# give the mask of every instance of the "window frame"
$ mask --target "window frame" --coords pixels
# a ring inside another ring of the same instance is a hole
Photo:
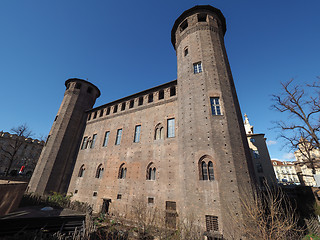
[[[110,131],[106,131],[104,137],[103,145],[101,146],[106,147],[107,147],[109,139],[110,133]]]
[[[136,143],[140,142],[141,130],[141,125],[137,125],[135,126],[134,141],[132,141]]]
[[[121,128],[117,130],[116,141],[115,140],[115,145],[120,145],[122,136],[122,128]]]
[[[167,119],[167,138],[174,138],[175,136],[175,118],[169,118],[171,119]]]
[[[222,110],[220,98],[219,96],[214,96],[216,97],[210,97],[210,104],[212,116],[222,116],[223,114],[222,115]]]
[[[193,68],[194,74],[198,74],[202,72],[203,72],[203,68],[202,63],[200,60],[199,62],[193,63]]]

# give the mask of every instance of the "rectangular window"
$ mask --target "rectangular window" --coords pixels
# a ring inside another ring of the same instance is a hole
[[[102,117],[103,115],[103,113],[104,109],[102,109],[101,108],[99,117]]]
[[[94,134],[92,140],[90,148],[94,148],[95,143],[97,135],[98,134]]]
[[[115,145],[120,145],[122,133],[122,129],[118,129],[117,132],[116,140]]]
[[[139,142],[140,141],[140,137],[141,125],[137,125],[135,128],[134,142]]]
[[[167,137],[170,138],[175,137],[175,120],[173,117],[172,119],[168,119],[167,122]]]
[[[164,99],[164,90],[160,90],[159,93],[159,100]]]
[[[97,116],[97,111],[95,112],[94,113],[93,119],[95,119]]]
[[[200,62],[196,63],[193,64],[194,70],[194,74],[201,73],[202,71],[202,63]]]
[[[118,109],[118,105],[115,105],[113,111],[113,113],[116,113]]]
[[[148,95],[148,103],[154,102],[153,101],[153,93],[152,93]]]
[[[110,132],[108,130],[105,134],[103,145],[103,147],[106,147],[108,143],[109,136]]]
[[[255,159],[259,159],[260,157],[259,151],[257,150],[253,150],[253,154]]]
[[[166,201],[166,210],[168,211],[169,210],[176,211],[176,202],[170,201]]]
[[[134,100],[131,100],[130,103],[129,108],[133,108],[134,106]]]
[[[222,115],[221,110],[220,102],[219,97],[210,97],[210,102],[212,113],[212,115]]]
[[[91,113],[89,113],[88,118],[88,122],[91,118]]]
[[[88,137],[84,137],[83,142],[81,148],[82,150],[86,148]]]
[[[175,87],[171,87],[170,90],[170,96],[175,96],[176,94],[176,87],[174,86]]]
[[[139,106],[143,104],[143,97],[140,97],[138,103]]]
[[[126,102],[124,102],[123,104],[122,102],[121,111],[125,110],[126,104]]]
[[[152,197],[148,197],[148,202],[149,204],[153,204],[154,202],[154,198]]]
[[[110,107],[108,107],[106,113],[106,115],[109,115],[110,113]]]
[[[122,195],[121,194],[117,194],[117,199],[121,199],[122,197]]]
[[[211,231],[219,231],[218,222],[218,217],[216,216],[207,215],[205,216],[206,222],[206,229],[208,232]]]

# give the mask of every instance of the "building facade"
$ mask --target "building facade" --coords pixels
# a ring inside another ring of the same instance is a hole
[[[277,184],[277,181],[273,166],[270,157],[266,142],[265,134],[260,134],[254,133],[253,126],[249,122],[247,115],[245,113],[245,118],[244,125],[247,137],[248,144],[250,149],[252,162],[254,169],[255,177],[257,182],[259,186],[263,188],[266,184],[271,187]]]
[[[207,237],[241,239],[242,224],[245,219],[241,203],[242,198],[250,198],[253,185],[253,167],[241,113],[224,44],[224,36],[226,29],[225,19],[220,10],[208,5],[194,7],[181,14],[174,24],[171,34],[172,43],[177,55],[177,80],[137,93],[92,109],[95,100],[100,94],[99,89],[89,82],[79,79],[67,79],[65,95],[36,169],[37,174],[30,181],[28,191],[43,194],[51,191],[70,192],[74,194],[73,199],[90,203],[96,212],[115,213],[127,218],[133,218],[133,207],[140,203],[146,203],[148,208],[157,209],[164,212],[166,224],[173,228],[179,223],[192,218]]]
[[[296,159],[296,163],[295,167],[301,183],[302,185],[307,186],[320,187],[320,153],[319,149],[317,149],[313,148],[311,144],[305,139],[301,139],[297,149],[294,153]]]
[[[292,184],[296,185],[300,185],[299,176],[298,176],[294,162],[284,161],[275,160],[271,160],[273,165],[273,166],[276,176],[278,183],[284,185],[292,185]]]
[[[26,176],[31,177],[38,160],[41,152],[44,145],[44,142],[36,139],[28,138],[14,134],[9,133],[0,131],[0,174],[3,175],[8,171],[9,175],[16,176],[22,169],[21,174],[28,175]],[[10,160],[12,163],[10,167]]]

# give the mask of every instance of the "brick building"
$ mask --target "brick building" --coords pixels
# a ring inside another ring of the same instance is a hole
[[[253,168],[236,92],[224,44],[224,35],[226,31],[225,19],[220,10],[208,5],[194,7],[181,14],[174,24],[171,34],[172,43],[177,55],[177,80],[122,98],[98,107],[92,108],[96,99],[100,94],[99,89],[91,83],[80,79],[70,79],[65,82],[66,88],[63,100],[36,169],[27,191],[41,194],[52,191],[74,193],[73,199],[90,203],[96,212],[118,213],[127,218],[132,218],[132,207],[143,201],[147,206],[164,212],[166,221],[171,227],[191,217],[207,236],[213,238],[232,237],[239,240],[244,216],[240,198],[249,198],[253,183],[251,177]]]
[[[44,145],[44,142],[36,139],[28,138],[14,134],[9,133],[0,131],[0,174],[3,175],[7,170],[10,175],[15,175],[18,173],[22,166],[24,166],[23,173],[30,177],[32,174],[39,158],[41,152]],[[10,159],[12,159],[12,164],[9,170]]]

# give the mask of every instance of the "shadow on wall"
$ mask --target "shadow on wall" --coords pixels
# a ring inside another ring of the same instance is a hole
[[[27,186],[27,182],[10,181],[6,180],[0,180],[0,216],[6,215],[7,214],[17,209],[19,205],[24,193]]]

